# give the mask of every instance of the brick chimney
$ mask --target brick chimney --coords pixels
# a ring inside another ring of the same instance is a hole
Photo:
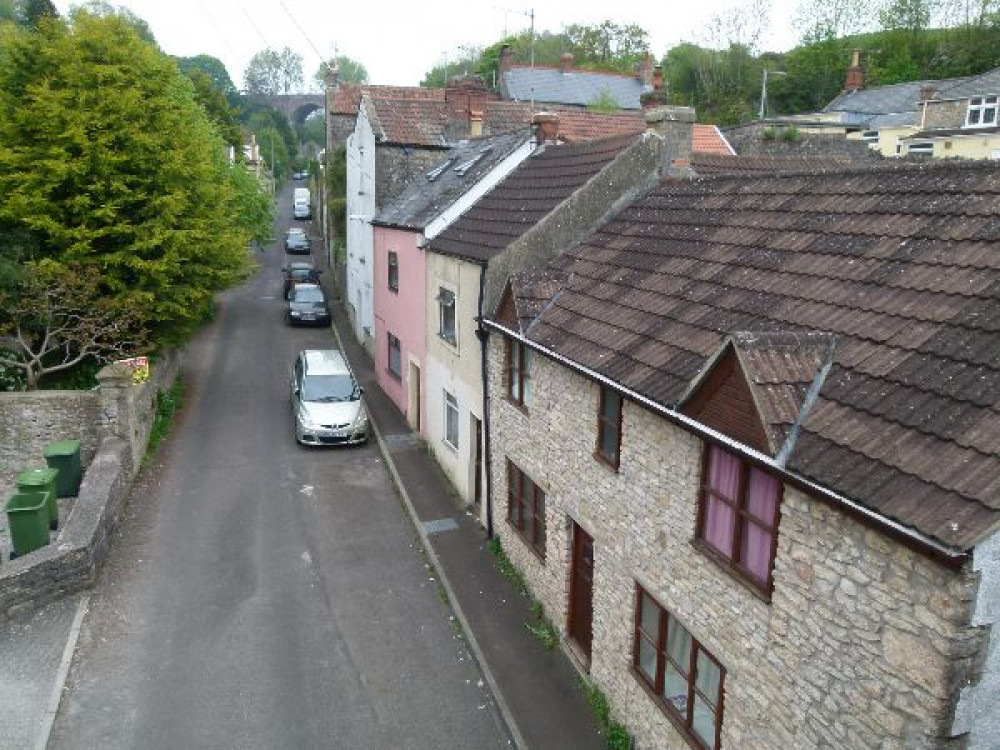
[[[653,68],[651,56],[647,51],[638,67],[638,77],[643,86],[651,86],[653,82]]]
[[[568,52],[564,52],[560,57],[561,68],[561,72],[565,74],[572,71],[574,58],[572,53]]]
[[[921,87],[919,92],[920,100],[924,101],[932,100],[936,91],[936,87],[932,84],[928,84]]]
[[[558,142],[559,128],[559,124],[560,120],[558,114],[551,112],[538,112],[533,117],[532,124],[535,130],[535,136],[536,142],[540,145],[553,145]]]
[[[513,63],[513,53],[509,45],[506,44],[501,47],[498,67],[501,75],[512,67]]]
[[[470,110],[469,127],[469,134],[471,138],[480,138],[483,134],[483,114],[482,110]]]
[[[648,129],[660,135],[664,140],[661,153],[661,177],[684,176],[688,173],[693,147],[693,127],[695,120],[695,111],[693,107],[679,106],[662,106],[646,110],[644,114]]]
[[[860,64],[860,59],[861,49],[855,48],[852,53],[852,62],[847,72],[845,83],[845,90],[852,91],[863,89],[865,84],[865,76],[864,71]]]
[[[449,104],[452,120],[470,119],[473,112],[481,113],[485,110],[488,94],[482,77],[475,75],[454,76],[449,80],[445,90],[445,101]]]
[[[662,90],[664,87],[664,80],[663,69],[661,65],[656,65],[654,68],[652,74],[651,83],[653,90]]]

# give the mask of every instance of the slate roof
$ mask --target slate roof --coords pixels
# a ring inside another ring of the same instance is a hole
[[[833,363],[788,458],[787,468],[957,550],[967,550],[1000,527],[1000,169],[992,163],[941,162],[834,173],[668,180],[579,243],[553,259],[548,268],[568,274],[568,281],[532,325],[528,338],[667,407],[674,407],[727,335],[739,333],[824,332],[836,338]]]
[[[942,85],[933,98],[942,100],[957,99],[962,99],[970,97],[986,95],[1000,95],[1000,67],[978,75],[956,79],[949,85]]]
[[[433,239],[429,246],[432,251],[480,262],[487,261],[527,231],[609,163],[622,151],[642,136],[630,135],[582,143],[550,146],[528,158],[492,190],[479,200],[446,230]]]
[[[904,136],[900,139],[905,141],[942,137],[966,136],[973,137],[980,137],[986,135],[994,135],[1000,132],[1000,126],[994,126],[992,127],[983,127],[967,128],[963,127],[935,129],[922,131]]]
[[[420,230],[449,207],[490,171],[532,137],[529,130],[525,129],[518,132],[462,142],[441,155],[441,162],[409,182],[400,195],[387,204],[373,219],[373,224]]]
[[[534,66],[513,66],[503,73],[503,85],[507,98],[518,101],[529,101],[582,106],[589,106],[606,93],[623,109],[640,109],[639,96],[653,87],[645,85],[634,75],[586,71],[581,69],[564,70],[560,67]]]
[[[921,90],[928,85],[939,89],[942,85],[952,85],[966,79],[949,79],[942,81],[928,79],[874,87],[845,92],[838,96],[823,109],[827,112],[835,111],[874,115],[915,111],[921,99]]]

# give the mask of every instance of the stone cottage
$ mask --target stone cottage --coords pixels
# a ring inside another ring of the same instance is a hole
[[[1000,173],[990,164],[948,162],[873,170],[668,179],[538,270],[513,274],[487,326],[492,495],[499,517],[494,528],[579,665],[608,697],[613,712],[643,749],[1000,748],[1000,651],[993,625],[1000,614],[1000,304]]]

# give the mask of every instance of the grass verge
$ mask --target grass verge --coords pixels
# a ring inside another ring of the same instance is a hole
[[[162,390],[157,393],[152,425],[142,464],[147,463],[156,452],[159,446],[168,434],[173,422],[174,415],[181,405],[183,401],[185,386],[182,377],[178,376],[168,390]]]

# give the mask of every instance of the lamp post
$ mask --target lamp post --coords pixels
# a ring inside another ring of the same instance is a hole
[[[769,76],[788,76],[787,72],[781,71],[770,71],[765,67],[762,72],[762,87],[759,111],[759,119],[762,120],[766,117],[767,101],[767,81]]]

